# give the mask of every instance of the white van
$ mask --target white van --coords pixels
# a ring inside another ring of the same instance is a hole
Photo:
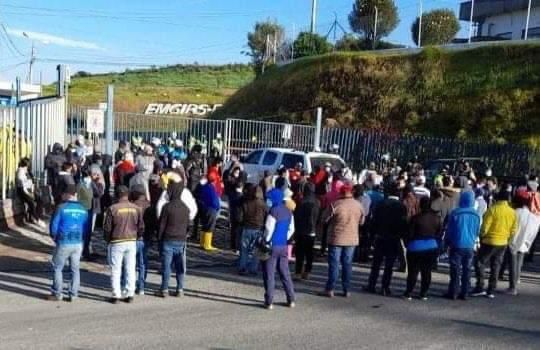
[[[303,152],[292,149],[278,148],[264,148],[252,151],[243,158],[243,162],[244,169],[247,175],[247,182],[252,183],[259,183],[264,176],[264,171],[269,171],[274,175],[282,164],[286,169],[293,169],[297,163],[302,163],[304,169],[309,175],[317,165],[323,167],[325,163],[330,163],[335,171],[346,167],[345,163],[339,155],[335,154],[315,152]]]

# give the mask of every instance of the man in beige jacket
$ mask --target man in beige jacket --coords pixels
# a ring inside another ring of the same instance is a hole
[[[340,190],[341,198],[328,207],[323,215],[323,220],[329,224],[328,247],[328,263],[329,267],[328,272],[328,279],[325,290],[321,295],[333,298],[335,286],[337,282],[340,262],[341,262],[342,276],[343,297],[350,297],[350,291],[349,293],[352,271],[352,263],[354,252],[359,243],[359,226],[364,223],[365,216],[363,212],[362,205],[352,196],[353,187],[350,182],[346,182]]]

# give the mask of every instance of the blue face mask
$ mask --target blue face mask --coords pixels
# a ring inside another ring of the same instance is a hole
[[[272,201],[270,199],[266,199],[266,204],[268,208],[272,208]]]

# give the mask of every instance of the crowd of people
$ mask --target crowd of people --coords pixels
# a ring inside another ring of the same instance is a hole
[[[181,140],[172,137],[164,141],[154,138],[147,143],[137,140],[121,143],[113,156],[104,155],[85,146],[82,138],[64,148],[56,143],[45,160],[49,192],[42,204],[53,209],[49,232],[56,245],[52,258],[54,274],[50,300],[64,299],[62,271],[69,260],[72,276],[67,298],[71,301],[78,297],[80,258],[95,260],[92,247],[96,232],[102,232],[107,245],[107,261],[110,268],[112,303],[122,300],[132,302],[136,294],[143,296],[148,272],[149,250],[154,247],[159,249],[162,282],[156,294],[161,297],[182,296],[187,268],[186,252],[188,239],[197,240],[203,250],[212,252],[217,219],[228,202],[229,247],[238,257],[238,273],[242,275],[262,275],[265,292],[263,306],[272,310],[276,271],[286,293],[288,307],[295,307],[294,283],[309,279],[317,255],[328,257],[328,279],[321,296],[334,297],[339,278],[343,297],[350,297],[353,261],[371,262],[371,269],[365,291],[390,296],[394,265],[408,273],[403,298],[411,300],[420,274],[421,279],[419,299],[428,300],[432,272],[442,259],[449,258],[450,274],[447,298],[464,300],[471,296],[495,297],[497,283],[505,269],[509,269],[509,294],[517,295],[521,269],[525,258],[532,248],[540,227],[540,200],[537,177],[532,175],[515,184],[500,183],[490,174],[476,174],[470,165],[463,161],[455,172],[445,167],[431,179],[427,179],[421,164],[415,159],[402,168],[394,160],[381,170],[372,164],[355,176],[329,164],[318,166],[309,175],[299,163],[292,169],[280,168],[275,175],[267,172],[260,183],[248,183],[241,161],[234,155],[225,167],[217,149],[206,155],[206,147],[196,144],[186,150]],[[22,159],[17,174],[22,199],[28,204],[30,220],[39,220],[41,215],[32,196],[32,178],[27,159]],[[169,284],[173,269],[177,275],[174,291]],[[476,273],[476,287],[470,288],[472,270]],[[485,267],[490,269],[489,282],[485,288]],[[381,288],[377,288],[381,265],[383,269]],[[289,264],[294,260],[294,275],[290,273]]]

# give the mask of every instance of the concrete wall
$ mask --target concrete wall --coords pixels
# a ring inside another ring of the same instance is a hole
[[[513,40],[517,40],[521,39],[522,32],[525,28],[527,11],[519,11],[486,18],[482,26],[481,36],[497,36],[501,34],[511,32],[511,37],[507,37]],[[531,13],[529,27],[530,28],[540,27],[540,7],[531,8]]]

